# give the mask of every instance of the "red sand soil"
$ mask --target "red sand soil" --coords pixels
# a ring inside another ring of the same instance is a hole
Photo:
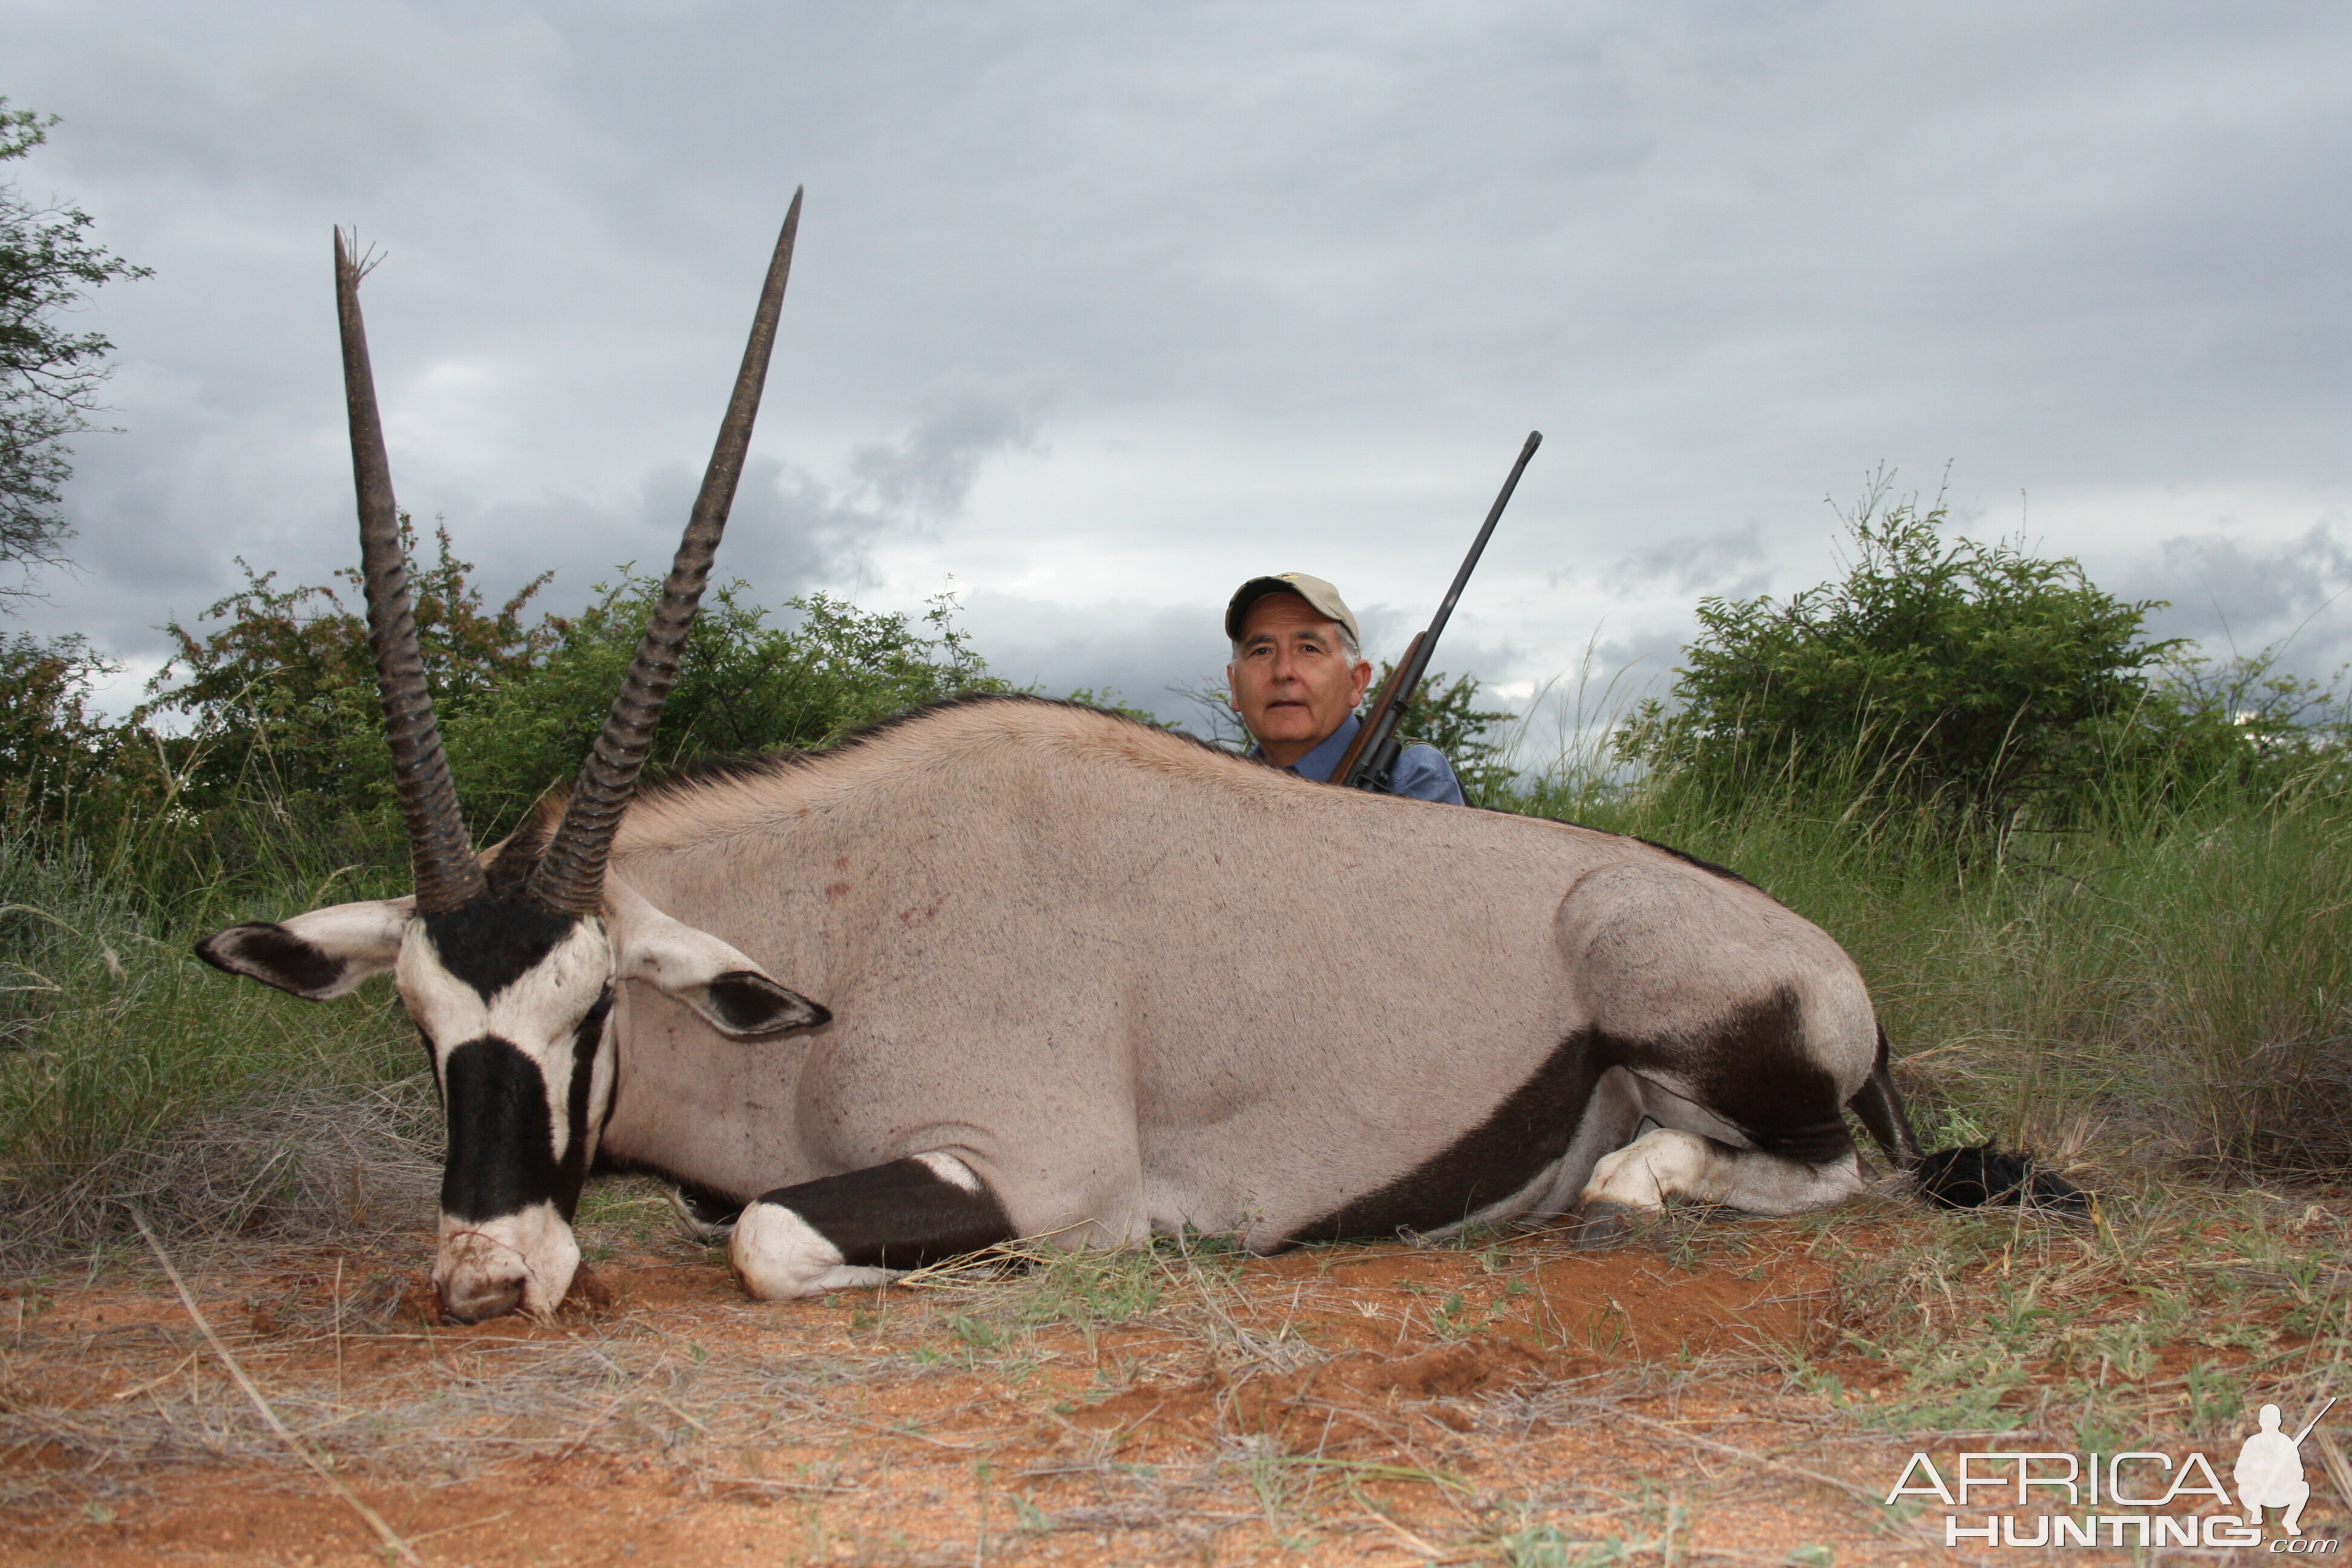
[[[1265,1259],[1216,1258],[1164,1285],[1157,1311],[1123,1322],[1066,1314],[1021,1322],[1022,1281],[950,1281],[782,1305],[751,1304],[711,1258],[658,1247],[602,1260],[557,1318],[456,1327],[436,1321],[417,1268],[425,1254],[217,1259],[194,1284],[204,1310],[290,1426],[336,1452],[338,1471],[427,1564],[1380,1563],[1585,1561],[1544,1542],[1622,1540],[1636,1561],[1923,1564],[1969,1560],[1876,1505],[1909,1443],[1873,1442],[1787,1375],[1792,1360],[1832,1370],[1863,1397],[1897,1374],[1838,1352],[1839,1293],[1803,1230],[1756,1223],[1683,1264],[1651,1245],[1579,1254],[1559,1235],[1509,1236],[1483,1249],[1322,1247]],[[50,1280],[0,1298],[0,1405],[17,1443],[0,1456],[0,1561],[26,1564],[383,1563],[391,1558],[352,1509],[260,1426],[157,1272],[130,1264],[91,1284]],[[337,1306],[372,1289],[384,1310],[358,1328]],[[550,1355],[576,1357],[577,1373],[549,1377]]]

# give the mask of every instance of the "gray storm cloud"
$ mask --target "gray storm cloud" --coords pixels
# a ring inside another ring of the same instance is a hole
[[[347,563],[352,527],[326,265],[328,226],[353,222],[388,251],[367,301],[400,497],[420,517],[442,516],[495,588],[555,566],[560,597],[660,551],[714,430],[763,253],[793,184],[811,194],[753,468],[720,566],[772,597],[824,585],[886,608],[962,591],[981,649],[1020,679],[1150,693],[1216,668],[1178,628],[1210,624],[1234,581],[1272,560],[1322,572],[1407,629],[1426,616],[1524,431],[1549,438],[1458,616],[1447,664],[1529,687],[1598,657],[1670,660],[1701,594],[1790,593],[1836,572],[1837,521],[1818,502],[1876,464],[1952,476],[1956,516],[2003,515],[2026,490],[2039,545],[2178,609],[2168,625],[2247,640],[2310,615],[2298,659],[2345,641],[2324,542],[2352,503],[2344,452],[2352,302],[2339,278],[2352,210],[2328,199],[2352,143],[2352,11],[2320,4],[2158,11],[2096,3],[1922,8],[1362,4],[681,7],[525,15],[451,5],[74,7],[0,0],[11,43],[0,92],[67,119],[19,177],[89,208],[108,243],[157,276],[107,291],[87,316],[120,345],[112,436],[85,438],[70,500],[79,563],[25,620],[152,657],[160,623],[217,596],[237,555],[308,582]]]

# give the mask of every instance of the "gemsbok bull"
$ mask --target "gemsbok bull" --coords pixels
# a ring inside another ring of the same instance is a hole
[[[1920,1163],[1863,977],[1826,933],[1732,875],[1646,843],[1570,825],[1334,789],[1092,709],[1023,698],[963,700],[914,713],[843,747],[634,787],[730,507],[769,360],[801,209],[796,194],[776,246],[729,411],[660,604],[577,785],[501,846],[478,856],[463,826],[421,667],[351,256],[337,236],[338,290],[369,617],[416,892],[222,931],[197,949],[213,965],[321,1000],[388,970],[432,1057],[448,1128],[435,1289],[457,1320],[556,1307],[580,1260],[569,1221],[593,1171],[658,1173],[717,1228],[732,1219],[731,1264],[751,1294],[773,1300],[879,1282],[924,1263],[1022,1237],[1110,1246],[1190,1226],[1254,1247],[1580,1212],[1591,1238],[1677,1196],[1778,1215],[1833,1204],[1864,1185],[1847,1107],[1903,1167]]]

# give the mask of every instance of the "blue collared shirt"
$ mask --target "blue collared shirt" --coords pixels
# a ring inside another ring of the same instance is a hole
[[[1433,746],[1418,743],[1403,747],[1390,775],[1390,794],[1460,805],[1466,802],[1446,757]],[[1333,733],[1285,770],[1318,782],[1328,782],[1360,727],[1360,719],[1351,713]],[[1259,750],[1253,749],[1252,756],[1263,755]]]

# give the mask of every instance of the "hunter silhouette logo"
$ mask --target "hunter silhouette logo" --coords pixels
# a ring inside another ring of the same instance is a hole
[[[2300,1519],[2312,1493],[2300,1449],[2337,1400],[2330,1397],[2292,1436],[2283,1430],[2279,1405],[2261,1405],[2255,1428],[2241,1444],[2226,1486],[2204,1452],[2180,1456],[2147,1449],[2117,1452],[1969,1451],[1949,1457],[1949,1481],[1926,1452],[1915,1452],[1884,1500],[1892,1507],[1906,1497],[1932,1498],[1945,1506],[1944,1544],[2047,1549],[2074,1546],[2221,1548],[2264,1545],[2264,1510],[2277,1510],[2278,1535],[2266,1542],[2269,1554],[2334,1555],[2338,1541],[2304,1538]],[[2318,1445],[2333,1476],[2344,1468],[2324,1434]],[[1989,1502],[1996,1511],[1966,1512]]]
[[[2312,1490],[2303,1473],[2299,1447],[2336,1400],[2331,1397],[2293,1439],[2279,1431],[2281,1414],[2278,1406],[2268,1403],[2260,1407],[2257,1431],[2246,1438],[2231,1472],[2248,1526],[2261,1526],[2264,1508],[2286,1510],[2279,1522],[2290,1536],[2301,1536],[2300,1516]]]

